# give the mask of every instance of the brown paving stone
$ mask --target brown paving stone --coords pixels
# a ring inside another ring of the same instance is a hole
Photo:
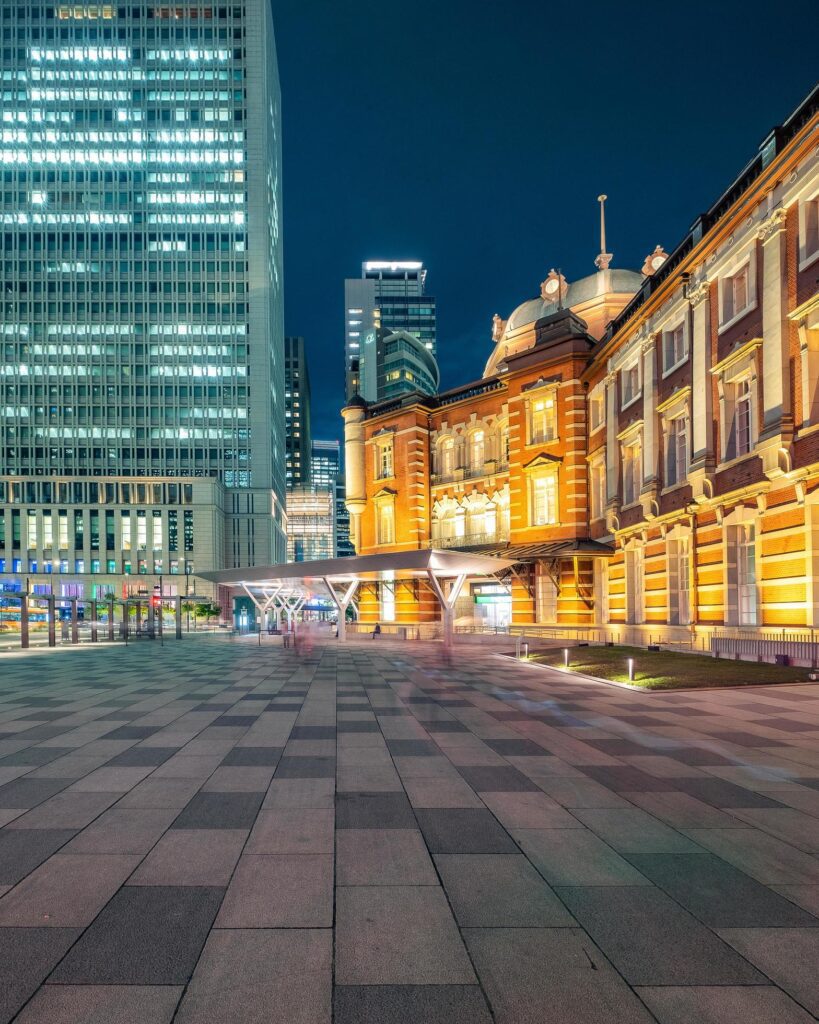
[[[183,990],[182,986],[133,986],[53,985],[47,984],[40,989],[16,1020],[16,1024],[100,1024],[170,1024]]]
[[[172,829],[164,835],[127,881],[129,885],[174,886],[190,885],[226,887],[229,883],[234,869],[249,834],[247,830],[213,829],[196,829],[192,830]]]
[[[325,855],[245,855],[239,860],[216,923],[218,928],[326,928],[333,924],[333,857]]]
[[[420,832],[408,829],[347,829],[338,831],[336,835],[336,884],[340,886],[415,885],[438,885],[437,876]]]

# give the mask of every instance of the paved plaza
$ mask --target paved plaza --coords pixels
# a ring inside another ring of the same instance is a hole
[[[436,644],[324,640],[305,652],[213,636],[172,643],[0,656],[0,1023],[39,1024],[526,1024],[807,1024],[819,1008],[819,685],[638,694],[508,662],[476,647],[459,647],[448,666]]]

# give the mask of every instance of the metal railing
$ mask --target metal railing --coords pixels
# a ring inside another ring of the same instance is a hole
[[[509,468],[509,461],[493,460],[489,459],[480,465],[458,467],[444,472],[431,473],[431,482],[437,484],[450,483],[476,479],[508,472]]]
[[[775,630],[754,632],[735,629],[714,631],[710,636],[710,651],[715,657],[754,658],[764,661],[774,660],[778,657],[786,657],[790,660],[809,663],[813,668],[819,664],[819,638],[816,630]]]
[[[443,548],[456,548],[494,544],[506,543],[510,540],[508,531],[466,534],[455,537],[447,537],[433,536],[430,541],[434,547]]]

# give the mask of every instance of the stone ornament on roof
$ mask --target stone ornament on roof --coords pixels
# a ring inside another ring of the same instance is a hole
[[[664,250],[662,246],[658,244],[653,252],[647,256],[641,269],[642,275],[649,276],[654,274],[664,263],[668,259],[668,255]]]
[[[567,295],[569,288],[568,284],[564,276],[553,268],[550,270],[549,274],[541,284],[540,289],[541,299],[546,302],[556,302],[563,298]]]
[[[493,343],[497,344],[503,337],[506,329],[507,321],[501,318],[499,314],[495,313],[492,319],[492,330],[491,335]]]

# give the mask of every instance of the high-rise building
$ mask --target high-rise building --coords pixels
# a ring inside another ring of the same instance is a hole
[[[284,555],[285,454],[282,283],[280,99],[272,18],[269,0],[243,0],[242,4],[164,6],[143,0],[126,4],[0,4],[2,98],[0,224],[2,451],[0,478],[0,574],[62,576],[54,591],[150,587],[151,579],[129,583],[125,577],[279,561]],[[183,546],[178,525],[192,511]],[[190,482],[193,504],[183,507]]]
[[[310,382],[303,337],[285,337],[285,406],[286,428],[286,484],[288,488],[308,483],[311,479],[311,455]]]
[[[436,319],[436,299],[425,293],[426,270],[420,261],[370,261],[363,263],[361,277],[345,280],[345,364],[347,401],[355,394],[360,394],[368,401],[379,401],[377,374],[372,369],[372,357],[365,358],[365,337],[369,331],[383,327],[390,333],[404,331],[414,336],[433,357],[437,350]]]
[[[312,442],[312,481],[315,486],[327,489],[333,488],[336,513],[336,555],[342,557],[355,554],[350,538],[350,525],[349,512],[346,506],[346,492],[344,475],[341,463],[340,444],[338,440],[326,441],[317,440]]]

